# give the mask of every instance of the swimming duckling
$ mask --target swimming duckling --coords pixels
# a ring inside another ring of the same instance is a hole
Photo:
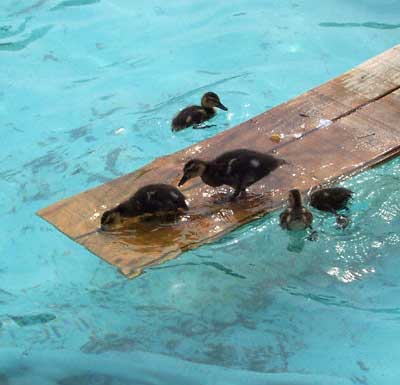
[[[114,208],[104,212],[101,218],[101,226],[102,230],[114,230],[123,227],[126,222],[131,218],[146,214],[163,215],[179,214],[188,209],[188,207],[185,201],[185,197],[176,187],[165,184],[151,184],[141,188],[131,197],[127,200],[121,203]]]
[[[173,118],[172,123],[172,131],[179,131],[185,128],[189,127],[193,125],[197,125],[212,118],[216,113],[214,106],[225,111],[229,110],[220,102],[218,95],[212,92],[206,92],[202,97],[201,102],[201,106],[191,106],[187,107],[181,111]]]
[[[334,187],[332,188],[323,188],[315,191],[311,194],[310,201],[311,206],[315,207],[319,210],[333,213],[336,217],[336,221],[338,225],[342,228],[348,227],[349,222],[349,218],[336,212],[343,209],[348,210],[347,204],[352,197],[353,192],[350,190],[343,187]]]
[[[296,231],[305,230],[306,228],[310,228],[313,220],[313,216],[311,212],[307,209],[303,207],[301,195],[298,189],[294,189],[289,191],[288,199],[289,205],[280,215],[280,224],[282,228],[287,230]]]
[[[271,155],[255,151],[244,149],[238,149],[224,153],[213,160],[208,162],[200,159],[193,159],[187,162],[184,167],[184,173],[178,185],[181,186],[190,179],[200,175],[203,182],[209,186],[216,187],[223,185],[227,185],[231,187],[235,190],[231,198],[232,200],[245,193],[246,188],[266,176],[271,172],[286,162]]]

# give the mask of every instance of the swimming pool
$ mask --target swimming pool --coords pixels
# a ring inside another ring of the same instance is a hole
[[[158,156],[170,153],[235,125],[329,79],[399,42],[398,1],[324,1],[322,6],[312,1],[252,1],[212,2],[100,0],[3,0],[0,10],[0,125],[5,139],[0,158],[1,229],[0,306],[0,383],[11,384],[225,384],[397,384],[400,350],[396,341],[399,337],[399,285],[400,205],[398,201],[399,159],[350,179],[344,184],[357,192],[352,208],[352,226],[342,233],[334,229],[334,219],[316,213],[316,223],[321,231],[319,242],[308,243],[300,254],[287,251],[288,235],[279,229],[277,212],[243,227],[219,241],[190,252],[131,281],[35,216],[33,212],[58,200],[117,177],[139,167]],[[171,116],[182,106],[197,102],[204,91],[215,90],[229,108],[229,114],[219,113],[215,121],[218,125],[208,130],[187,130],[173,135],[169,128]]]

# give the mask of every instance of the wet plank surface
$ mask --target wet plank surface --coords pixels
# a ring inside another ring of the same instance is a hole
[[[332,183],[340,178],[354,174],[400,153],[400,46],[396,46],[335,79],[220,134],[176,153],[157,159],[140,169],[103,185],[58,202],[38,212],[40,216],[55,226],[61,231],[106,261],[116,266],[128,277],[134,277],[140,274],[144,268],[177,257],[182,251],[200,246],[217,238],[239,226],[279,207],[285,202],[287,191],[292,188],[299,188],[304,192],[317,185]],[[140,187],[154,182],[177,184],[181,176],[184,163],[193,156],[210,160],[222,152],[236,148],[246,148],[273,153],[289,162],[250,188],[250,199],[216,205],[217,191],[205,185],[197,178],[188,182],[182,190],[187,197],[190,208],[189,213],[178,222],[160,226],[150,223],[137,224],[133,230],[120,234],[97,232],[101,213],[129,197]],[[273,132],[286,135],[278,145],[269,139]]]

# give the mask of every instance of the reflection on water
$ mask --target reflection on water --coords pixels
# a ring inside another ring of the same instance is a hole
[[[266,200],[270,199],[270,194],[255,194],[249,193],[246,198],[231,202],[225,188],[222,194],[217,190],[206,188],[206,192],[198,192],[202,197],[201,201],[196,201],[186,213],[180,215],[156,216],[148,214],[127,219],[122,228],[116,230],[101,231],[104,237],[113,236],[113,242],[120,242],[129,244],[136,254],[159,255],[171,258],[170,253],[178,251],[176,247],[183,251],[200,240],[207,240],[220,233],[223,224],[235,224],[248,217],[252,217],[264,208]],[[90,219],[99,221],[100,213],[96,211]],[[89,233],[79,237],[86,237]]]

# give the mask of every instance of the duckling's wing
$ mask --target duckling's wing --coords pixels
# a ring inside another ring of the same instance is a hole
[[[338,210],[344,209],[352,195],[352,193],[350,190],[343,188],[340,187],[336,188],[329,188],[318,190],[312,193],[310,199],[310,205],[320,210],[332,212],[334,213]]]
[[[280,215],[280,226],[284,229],[288,229],[288,218],[290,213],[288,209],[285,209]]]
[[[312,192],[310,199],[310,205],[320,210],[327,211],[332,211],[334,206],[336,205],[336,201],[334,197],[334,195],[331,189],[322,189]]]
[[[303,217],[305,224],[306,222],[307,227],[310,227],[312,223],[313,219],[313,216],[311,212],[305,208],[303,208]]]
[[[339,210],[345,208],[348,202],[352,196],[352,192],[350,190],[342,188],[338,188],[331,191],[327,200],[330,202],[334,209]]]
[[[203,123],[207,118],[207,114],[205,110],[198,106],[189,106],[184,109],[177,114],[174,118],[172,122],[172,126],[177,130],[189,127],[195,124]]]
[[[171,204],[171,209],[175,210],[179,208],[186,210],[188,209],[184,195],[178,190],[172,189],[169,191],[169,195],[168,199],[170,206]]]
[[[348,200],[352,198],[353,193],[354,192],[350,190],[345,188],[339,188],[338,191],[338,195],[340,195],[341,199],[344,200],[344,199]]]
[[[187,209],[184,196],[180,191],[170,186],[167,187],[159,190],[154,198],[153,202],[154,208],[158,211],[175,211],[179,208]]]
[[[310,196],[310,202],[311,206],[312,206],[320,210],[326,209],[324,207],[324,198],[328,197],[330,195],[328,194],[322,190],[316,190],[312,192]]]
[[[278,165],[275,158],[262,156],[263,154],[259,155],[255,154],[247,154],[242,158],[234,166],[236,172],[241,176],[242,184],[247,187],[261,179],[267,175],[278,167]]]
[[[212,169],[215,176],[222,184],[226,184],[232,187],[243,189],[252,184],[261,178],[266,175],[261,160],[257,159],[256,155],[253,151],[239,149],[227,152],[220,155],[215,160],[211,162],[210,167]]]

